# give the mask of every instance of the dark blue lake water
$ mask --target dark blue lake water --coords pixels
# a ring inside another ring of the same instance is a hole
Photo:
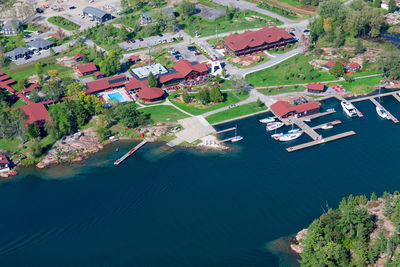
[[[132,143],[116,143],[83,163],[42,170],[23,170],[20,178],[0,184],[0,266],[295,266],[296,258],[286,252],[284,238],[307,226],[323,212],[322,207],[336,207],[343,196],[351,194],[370,194],[374,191],[380,194],[385,190],[392,191],[400,188],[400,178],[398,165],[400,125],[379,119],[371,102],[365,101],[355,105],[365,114],[364,118],[349,119],[344,117],[339,101],[326,101],[324,108],[336,107],[338,113],[315,120],[312,124],[319,124],[337,119],[343,120],[343,124],[321,133],[325,136],[351,130],[357,131],[355,136],[292,153],[287,152],[284,148],[310,140],[305,135],[289,144],[283,144],[271,139],[256,117],[221,126],[223,128],[238,125],[240,135],[245,136],[243,141],[233,145],[230,152],[202,152],[180,148],[173,152],[166,149],[160,144],[149,144],[118,167],[113,166],[113,160],[132,147]],[[400,104],[392,97],[384,97],[381,102],[400,119]],[[116,147],[121,148],[117,155],[114,151]]]

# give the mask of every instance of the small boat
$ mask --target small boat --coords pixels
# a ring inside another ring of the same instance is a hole
[[[119,140],[119,138],[114,136],[110,136],[109,139],[111,142],[115,142]]]
[[[117,149],[114,151],[118,152],[119,150],[119,148],[115,148]]]
[[[293,129],[292,127],[292,129],[288,131],[288,135],[289,134],[295,133],[300,131],[300,129],[298,128]]]
[[[302,135],[303,131],[297,131],[299,132],[292,133],[288,133],[279,137],[279,141],[284,141],[282,142],[289,141],[299,138]]]
[[[237,142],[243,139],[243,137],[242,136],[238,136],[237,133],[237,126],[236,124],[235,131],[235,137],[230,141],[233,142]]]
[[[346,101],[341,101],[341,105],[343,109],[344,112],[350,117],[356,117],[358,114],[357,110],[350,102]]]
[[[271,135],[272,138],[277,139],[279,139],[277,138],[283,135],[283,134],[281,131],[280,133],[276,133]]]
[[[275,118],[267,117],[269,118],[260,119],[259,122],[262,123],[270,123],[275,121]]]
[[[306,118],[305,120],[304,118],[304,122],[311,122],[311,119],[310,118]]]
[[[388,119],[388,115],[386,111],[380,107],[377,106],[376,109],[377,114],[382,118],[384,119]]]
[[[325,124],[320,128],[325,130],[333,128],[333,125],[330,123],[326,123],[328,124]]]
[[[285,123],[279,122],[275,122],[267,124],[266,128],[268,131],[272,131],[280,128],[285,125],[283,124]]]

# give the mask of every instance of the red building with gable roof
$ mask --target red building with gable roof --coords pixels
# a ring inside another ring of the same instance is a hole
[[[49,114],[45,106],[41,103],[30,103],[30,104],[20,107],[25,113],[27,115],[27,119],[26,121],[28,124],[37,123],[39,127],[43,127],[46,120],[50,118]]]
[[[10,162],[5,155],[0,155],[0,172],[5,172],[10,170]]]
[[[222,40],[225,48],[227,52],[233,55],[238,56],[274,48],[279,47],[286,46],[287,44],[296,42],[296,38],[284,30],[276,27],[265,27],[261,29],[256,31],[247,31],[241,34],[232,34]]]
[[[288,117],[297,115],[299,117],[305,116],[317,113],[320,111],[320,107],[318,103],[314,102],[315,101],[302,104],[296,106],[292,106],[289,102],[285,101],[278,101],[272,105],[270,107],[275,114],[282,118],[286,118]]]
[[[84,55],[79,53],[77,54],[75,54],[74,57],[77,62],[79,62],[83,60],[84,59]]]
[[[311,83],[307,84],[307,91],[311,93],[320,93],[324,92],[325,88],[325,85],[324,85],[320,83]]]
[[[186,60],[179,60],[174,64],[172,69],[170,69],[168,74],[160,76],[159,80],[161,84],[165,85],[178,83],[184,81],[201,81],[203,82],[207,80],[208,70],[208,66],[204,63],[194,62],[190,62]]]
[[[75,71],[78,75],[83,76],[87,75],[92,74],[97,71],[97,67],[96,66],[93,62],[88,62],[90,63],[86,63],[78,65],[75,69]]]

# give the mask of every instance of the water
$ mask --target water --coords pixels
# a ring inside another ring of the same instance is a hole
[[[45,170],[28,169],[17,179],[0,184],[0,266],[296,266],[296,257],[287,250],[287,237],[306,227],[321,214],[326,206],[336,207],[343,196],[351,194],[364,194],[368,196],[373,192],[393,191],[400,188],[397,161],[400,150],[398,140],[400,133],[399,126],[388,120],[379,119],[371,102],[366,101],[355,104],[365,114],[364,118],[348,119],[343,114],[339,102],[330,99],[323,108],[335,107],[338,112],[311,122],[315,125],[338,119],[344,122],[325,132],[325,136],[354,129],[357,135],[292,153],[287,153],[284,148],[307,141],[310,137],[304,136],[288,144],[283,144],[270,139],[258,121],[262,117],[254,117],[224,125],[219,128],[238,126],[238,134],[244,136],[244,140],[233,145],[233,150],[228,152],[201,152],[178,148],[173,154],[158,144],[149,144],[116,168],[111,162],[130,149],[134,144],[120,142],[113,144],[84,163],[57,167]],[[382,98],[382,104],[400,119],[400,105],[392,96]],[[116,146],[121,149],[115,154]]]

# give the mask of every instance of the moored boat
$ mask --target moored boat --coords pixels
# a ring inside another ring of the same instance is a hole
[[[326,123],[328,124],[325,124],[320,128],[325,130],[333,128],[333,125],[330,123]]]
[[[288,133],[283,135],[278,138],[280,142],[281,141],[290,141],[298,138],[302,135],[303,131],[297,131],[299,132],[292,133]]]
[[[275,121],[275,118],[267,117],[269,118],[260,119],[259,122],[262,123],[270,123]]]
[[[350,117],[356,117],[358,114],[357,110],[350,102],[346,101],[341,101],[341,105],[343,109],[344,112]]]
[[[268,123],[266,127],[266,128],[268,131],[272,131],[280,128],[285,125],[283,124],[285,123],[279,122],[274,122],[272,123]]]
[[[237,126],[236,124],[235,131],[235,137],[230,141],[233,142],[237,142],[243,139],[243,137],[242,136],[238,136],[237,133]]]
[[[387,113],[383,108],[376,106],[376,111],[377,113],[381,118],[386,119],[388,118],[388,114]]]
[[[276,133],[271,135],[272,138],[277,139],[279,139],[277,138],[283,135],[283,134],[281,131],[280,133]]]

